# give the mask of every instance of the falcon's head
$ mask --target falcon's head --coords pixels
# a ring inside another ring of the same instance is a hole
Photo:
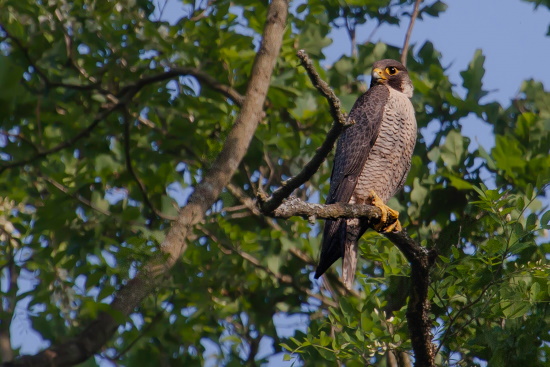
[[[375,86],[377,84],[385,84],[394,89],[406,95],[411,99],[413,92],[413,86],[407,70],[400,62],[390,59],[384,59],[374,63],[373,65],[371,87]]]

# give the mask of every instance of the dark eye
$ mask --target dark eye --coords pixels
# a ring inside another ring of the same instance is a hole
[[[386,71],[389,75],[394,75],[399,71],[394,67],[388,67],[387,66]]]

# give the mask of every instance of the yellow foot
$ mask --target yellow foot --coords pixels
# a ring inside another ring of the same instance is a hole
[[[386,233],[394,231],[401,231],[402,227],[398,219],[399,215],[399,212],[388,207],[378,196],[372,189],[370,195],[367,201],[372,205],[378,207],[381,211],[382,215],[379,223],[375,224],[373,227],[376,231]]]

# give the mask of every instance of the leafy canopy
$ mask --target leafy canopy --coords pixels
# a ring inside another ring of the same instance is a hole
[[[111,297],[158,250],[171,221],[219,152],[239,110],[239,99],[220,92],[219,84],[243,96],[266,17],[266,3],[236,0],[182,4],[184,16],[171,23],[162,2],[139,0],[113,1],[0,1],[0,229],[3,302],[2,325],[8,325],[17,313],[24,313],[45,343],[57,343],[81,330],[102,310],[108,310]],[[117,335],[88,366],[112,359],[121,365],[200,365],[211,359],[226,366],[265,362],[272,353],[286,352],[286,359],[300,359],[314,365],[333,365],[337,359],[349,366],[384,363],[388,350],[411,351],[405,316],[409,268],[403,256],[389,241],[370,231],[360,244],[362,257],[356,293],[344,293],[335,270],[318,283],[310,276],[318,257],[320,224],[297,219],[277,221],[258,215],[251,200],[259,187],[269,191],[300,170],[322,142],[332,120],[325,102],[312,86],[294,55],[299,48],[307,51],[348,111],[365,86],[356,80],[379,58],[399,58],[399,45],[358,43],[355,56],[342,56],[328,68],[320,68],[333,27],[344,27],[352,38],[361,24],[406,24],[413,7],[412,0],[332,1],[311,0],[294,4],[265,106],[265,114],[240,168],[203,223],[195,227],[188,248],[167,279],[128,319],[122,319]],[[549,215],[547,190],[550,179],[550,94],[538,81],[525,80],[518,98],[500,105],[483,86],[485,53],[479,49],[461,75],[466,94],[460,97],[432,43],[427,42],[412,49],[408,63],[416,91],[413,99],[420,132],[405,190],[388,204],[401,211],[401,222],[418,241],[439,251],[430,289],[438,365],[545,365],[549,357]],[[464,118],[472,114],[493,129],[491,150],[474,146],[461,132]],[[330,164],[326,162],[318,173],[295,194],[305,200],[322,201],[329,188]],[[420,16],[438,16],[447,6],[439,0],[421,5]],[[285,329],[283,320],[299,320],[299,328]],[[20,345],[16,330],[11,339],[17,355]],[[427,125],[436,126],[434,135],[424,133]]]

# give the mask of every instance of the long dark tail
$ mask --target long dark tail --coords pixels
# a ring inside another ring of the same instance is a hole
[[[358,260],[358,240],[364,233],[368,227],[368,222],[364,220],[350,220],[341,219],[337,220],[327,220],[325,224],[322,246],[320,261],[315,274],[316,279],[320,277],[333,263],[341,257],[343,257],[342,274],[344,284],[348,289],[352,289]]]
[[[324,228],[320,260],[315,274],[315,279],[318,279],[321,275],[325,273],[327,269],[343,255],[344,250],[343,245],[346,238],[346,230],[347,224],[345,219],[339,219],[337,220],[326,220]]]

